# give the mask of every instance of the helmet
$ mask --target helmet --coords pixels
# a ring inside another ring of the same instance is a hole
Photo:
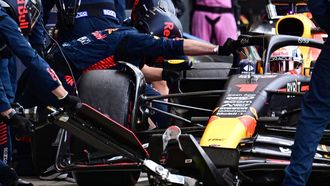
[[[172,1],[173,0],[135,0],[132,9],[131,18],[134,25],[141,17],[144,17],[147,12],[155,7],[157,7],[163,10],[172,14],[176,15],[176,10]]]
[[[275,73],[292,73],[296,74],[301,72],[302,65],[303,63],[303,59],[302,55],[298,46],[289,46],[278,49],[272,55],[270,59],[270,72]]]
[[[173,14],[163,10],[158,7],[154,7],[154,8],[148,10],[145,15],[139,18],[135,23],[136,24],[133,23],[135,27],[139,32],[146,33],[156,36],[170,38],[182,38],[183,34],[182,33],[182,27],[181,23],[177,17]]]
[[[0,5],[7,10],[7,12],[18,24],[24,35],[25,34],[29,34],[32,29],[37,21],[40,15],[42,7],[40,0],[0,0]]]

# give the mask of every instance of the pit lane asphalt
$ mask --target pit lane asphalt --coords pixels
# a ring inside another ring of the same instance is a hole
[[[30,182],[34,184],[34,186],[77,186],[77,184],[75,183],[70,182],[66,181],[47,181],[41,180],[37,177],[22,177],[23,180]],[[147,175],[143,173],[140,177],[138,183],[137,182],[136,186],[146,186],[150,184],[148,184]]]

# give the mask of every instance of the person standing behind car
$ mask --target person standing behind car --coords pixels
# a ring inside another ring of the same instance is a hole
[[[16,56],[12,55],[0,59],[0,79],[2,80],[2,84],[6,94],[6,99],[7,97],[9,103],[13,103],[15,100],[16,88],[17,88],[16,84],[21,75],[25,71],[25,67]],[[21,132],[16,129],[13,130],[12,128],[4,123],[0,123],[0,140],[0,158],[5,164],[9,164],[14,163],[12,162],[13,150],[12,150],[19,143],[16,139],[11,137]],[[38,19],[30,33],[24,32],[24,36],[27,37],[33,49],[35,49],[39,55],[43,57],[44,45],[44,37],[42,25],[42,21],[41,17]],[[21,154],[21,149],[19,148],[15,151]],[[20,164],[20,158],[18,158],[15,163]],[[26,170],[30,170],[27,167]]]
[[[304,97],[302,104],[302,108],[296,131],[294,144],[292,148],[292,151],[290,163],[285,170],[285,176],[283,182],[283,186],[305,186],[312,170],[312,166],[317,147],[322,137],[324,131],[328,125],[330,120],[330,42],[329,37],[324,44],[323,48],[315,64],[310,83],[310,89]],[[311,12],[316,23],[325,31],[330,34],[330,0],[308,0],[308,7]]]
[[[13,55],[17,56],[31,73],[32,77],[38,81],[39,88],[37,93],[35,90],[35,95],[41,95],[45,92],[51,92],[55,98],[57,98],[58,103],[63,106],[70,105],[73,103],[73,97],[68,95],[68,93],[61,84],[53,70],[49,66],[36,52],[31,46],[21,32],[26,30],[27,34],[33,27],[40,14],[40,4],[36,1],[32,1],[0,0],[0,59],[4,59],[12,57]],[[6,77],[2,75],[0,78],[0,122],[20,129],[24,131],[29,131],[31,126],[29,120],[18,114],[16,112],[11,106],[10,101],[7,96],[6,91],[2,83],[4,79],[9,79],[8,73]],[[0,166],[0,183],[7,185],[16,185],[18,180],[16,173],[1,161]],[[19,15],[23,19],[18,19]],[[9,139],[1,139],[3,141]]]
[[[228,38],[237,39],[237,26],[232,7],[232,0],[196,0],[194,7],[193,17],[191,22],[192,26],[192,34],[206,41],[219,45],[223,45]]]
[[[47,23],[50,11],[56,5],[58,11],[57,16],[56,30],[58,31],[56,38],[59,43],[67,42],[72,40],[77,39],[94,31],[109,28],[118,28],[126,17],[125,12],[125,0],[42,0],[44,13],[44,22]],[[53,143],[56,139],[59,128],[56,126],[48,126],[44,127],[33,135],[32,142],[33,161],[37,170],[40,175],[40,179],[44,180],[63,179],[67,177],[67,174],[57,173],[53,164],[55,160],[56,151],[56,147]],[[72,74],[65,74],[62,71],[57,73],[63,73],[58,75],[64,77],[70,77],[68,81],[72,80]],[[70,89],[73,93],[74,85],[72,84],[66,84],[68,89]],[[61,64],[65,70],[63,71],[67,71],[67,64]],[[39,122],[46,122],[44,117],[40,117],[44,119],[39,119]],[[42,112],[41,108],[38,109]]]
[[[120,26],[120,25],[126,17],[125,12],[125,0],[42,0],[43,2],[45,18],[44,22],[47,23],[47,19],[50,11],[52,7],[56,4],[58,10],[57,17],[57,24],[58,34],[57,38],[60,43],[67,42],[78,38],[88,34],[94,31],[109,28],[116,28]]]

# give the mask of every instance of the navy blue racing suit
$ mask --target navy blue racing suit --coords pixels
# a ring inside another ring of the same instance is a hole
[[[32,76],[31,80],[35,81],[36,79],[38,82],[38,87],[35,92],[41,93],[50,92],[57,88],[61,84],[54,72],[49,66],[43,59],[39,57],[35,50],[31,48],[31,46],[19,30],[17,23],[6,13],[5,9],[0,8],[0,31],[1,43],[7,45],[15,56],[17,56],[30,72],[31,72]],[[1,71],[6,73],[0,75],[0,80],[2,85],[0,89],[0,112],[6,111],[11,107],[10,103],[12,102],[13,98],[13,89],[9,90],[8,88],[10,83],[15,83],[9,81],[10,79],[8,76],[11,68],[7,67],[8,60],[0,59],[1,67],[5,67]],[[10,139],[5,137],[1,140],[7,141]],[[3,121],[0,126],[4,126]]]
[[[120,23],[125,19],[125,0],[81,0],[81,4],[77,13],[77,15],[74,21],[74,25],[68,27],[63,23],[58,23],[59,33],[59,43],[70,41],[89,34],[94,31],[98,30],[102,30],[108,28],[115,28],[120,27]],[[55,0],[51,1],[47,0],[43,0],[45,15],[49,13],[51,7],[56,4]]]
[[[137,66],[141,67],[145,64],[141,62],[143,58],[148,57],[164,56],[164,58],[168,58],[171,56],[178,56],[183,55],[183,40],[179,39],[169,39],[154,37],[148,34],[139,33],[134,27],[122,27],[120,28],[112,29],[108,29],[101,31],[96,31],[91,34],[63,44],[63,51],[70,61],[78,70],[83,71],[94,69],[104,69],[104,67],[115,67],[117,63],[115,62],[120,60],[129,62]]]
[[[11,66],[12,67],[15,62],[13,58],[2,58],[4,59],[0,59],[0,97],[1,102],[0,107],[1,107],[6,110],[8,109],[6,108],[11,108],[10,103],[14,102],[15,94],[12,84],[14,83],[10,72],[9,71],[9,66]],[[9,126],[5,123],[2,121],[0,121],[0,159],[6,164],[10,163],[11,162],[12,154],[12,150],[11,131],[10,126]]]
[[[85,72],[91,70],[116,68],[117,64],[117,61],[124,61],[129,62],[141,68],[144,66],[143,58],[154,58],[160,56],[167,58],[183,55],[183,40],[179,39],[170,39],[154,37],[147,34],[139,33],[134,27],[122,27],[115,29],[109,29],[101,31],[96,31],[89,35],[80,38],[71,42],[63,43],[62,48],[64,53],[68,59],[73,65],[75,69],[80,72]],[[162,122],[162,117],[155,116],[159,127],[164,128],[168,125],[166,121]],[[53,53],[54,61],[61,61],[62,56],[59,51]],[[157,95],[155,91],[151,88],[146,90],[149,95]]]
[[[17,88],[16,83],[18,79],[22,73],[25,69],[25,67],[17,57],[13,55],[0,59],[0,77],[4,89],[5,95],[3,99],[7,100],[7,104],[13,103],[15,99],[16,88]],[[5,164],[10,163],[12,158],[12,152],[11,127],[2,122],[0,125],[0,140],[0,160],[1,158]],[[33,47],[37,48],[41,51],[44,47],[44,30],[42,26],[42,19],[38,19],[38,20],[29,36],[29,41]]]
[[[322,51],[315,64],[312,75],[310,85],[310,91],[306,93],[303,100],[301,113],[297,127],[294,144],[292,150],[290,165],[285,170],[285,177],[283,183],[286,186],[305,186],[312,170],[312,166],[317,147],[322,137],[324,131],[329,124],[330,118],[330,42],[329,37],[324,44]],[[308,6],[314,18],[321,28],[323,28],[330,35],[330,4],[329,0],[308,0]]]

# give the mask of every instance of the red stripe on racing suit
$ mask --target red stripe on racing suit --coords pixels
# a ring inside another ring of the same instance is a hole
[[[116,66],[116,63],[114,59],[114,56],[109,56],[111,57],[108,57],[92,65],[83,71],[83,73],[85,73],[92,70],[97,70],[108,69]]]

